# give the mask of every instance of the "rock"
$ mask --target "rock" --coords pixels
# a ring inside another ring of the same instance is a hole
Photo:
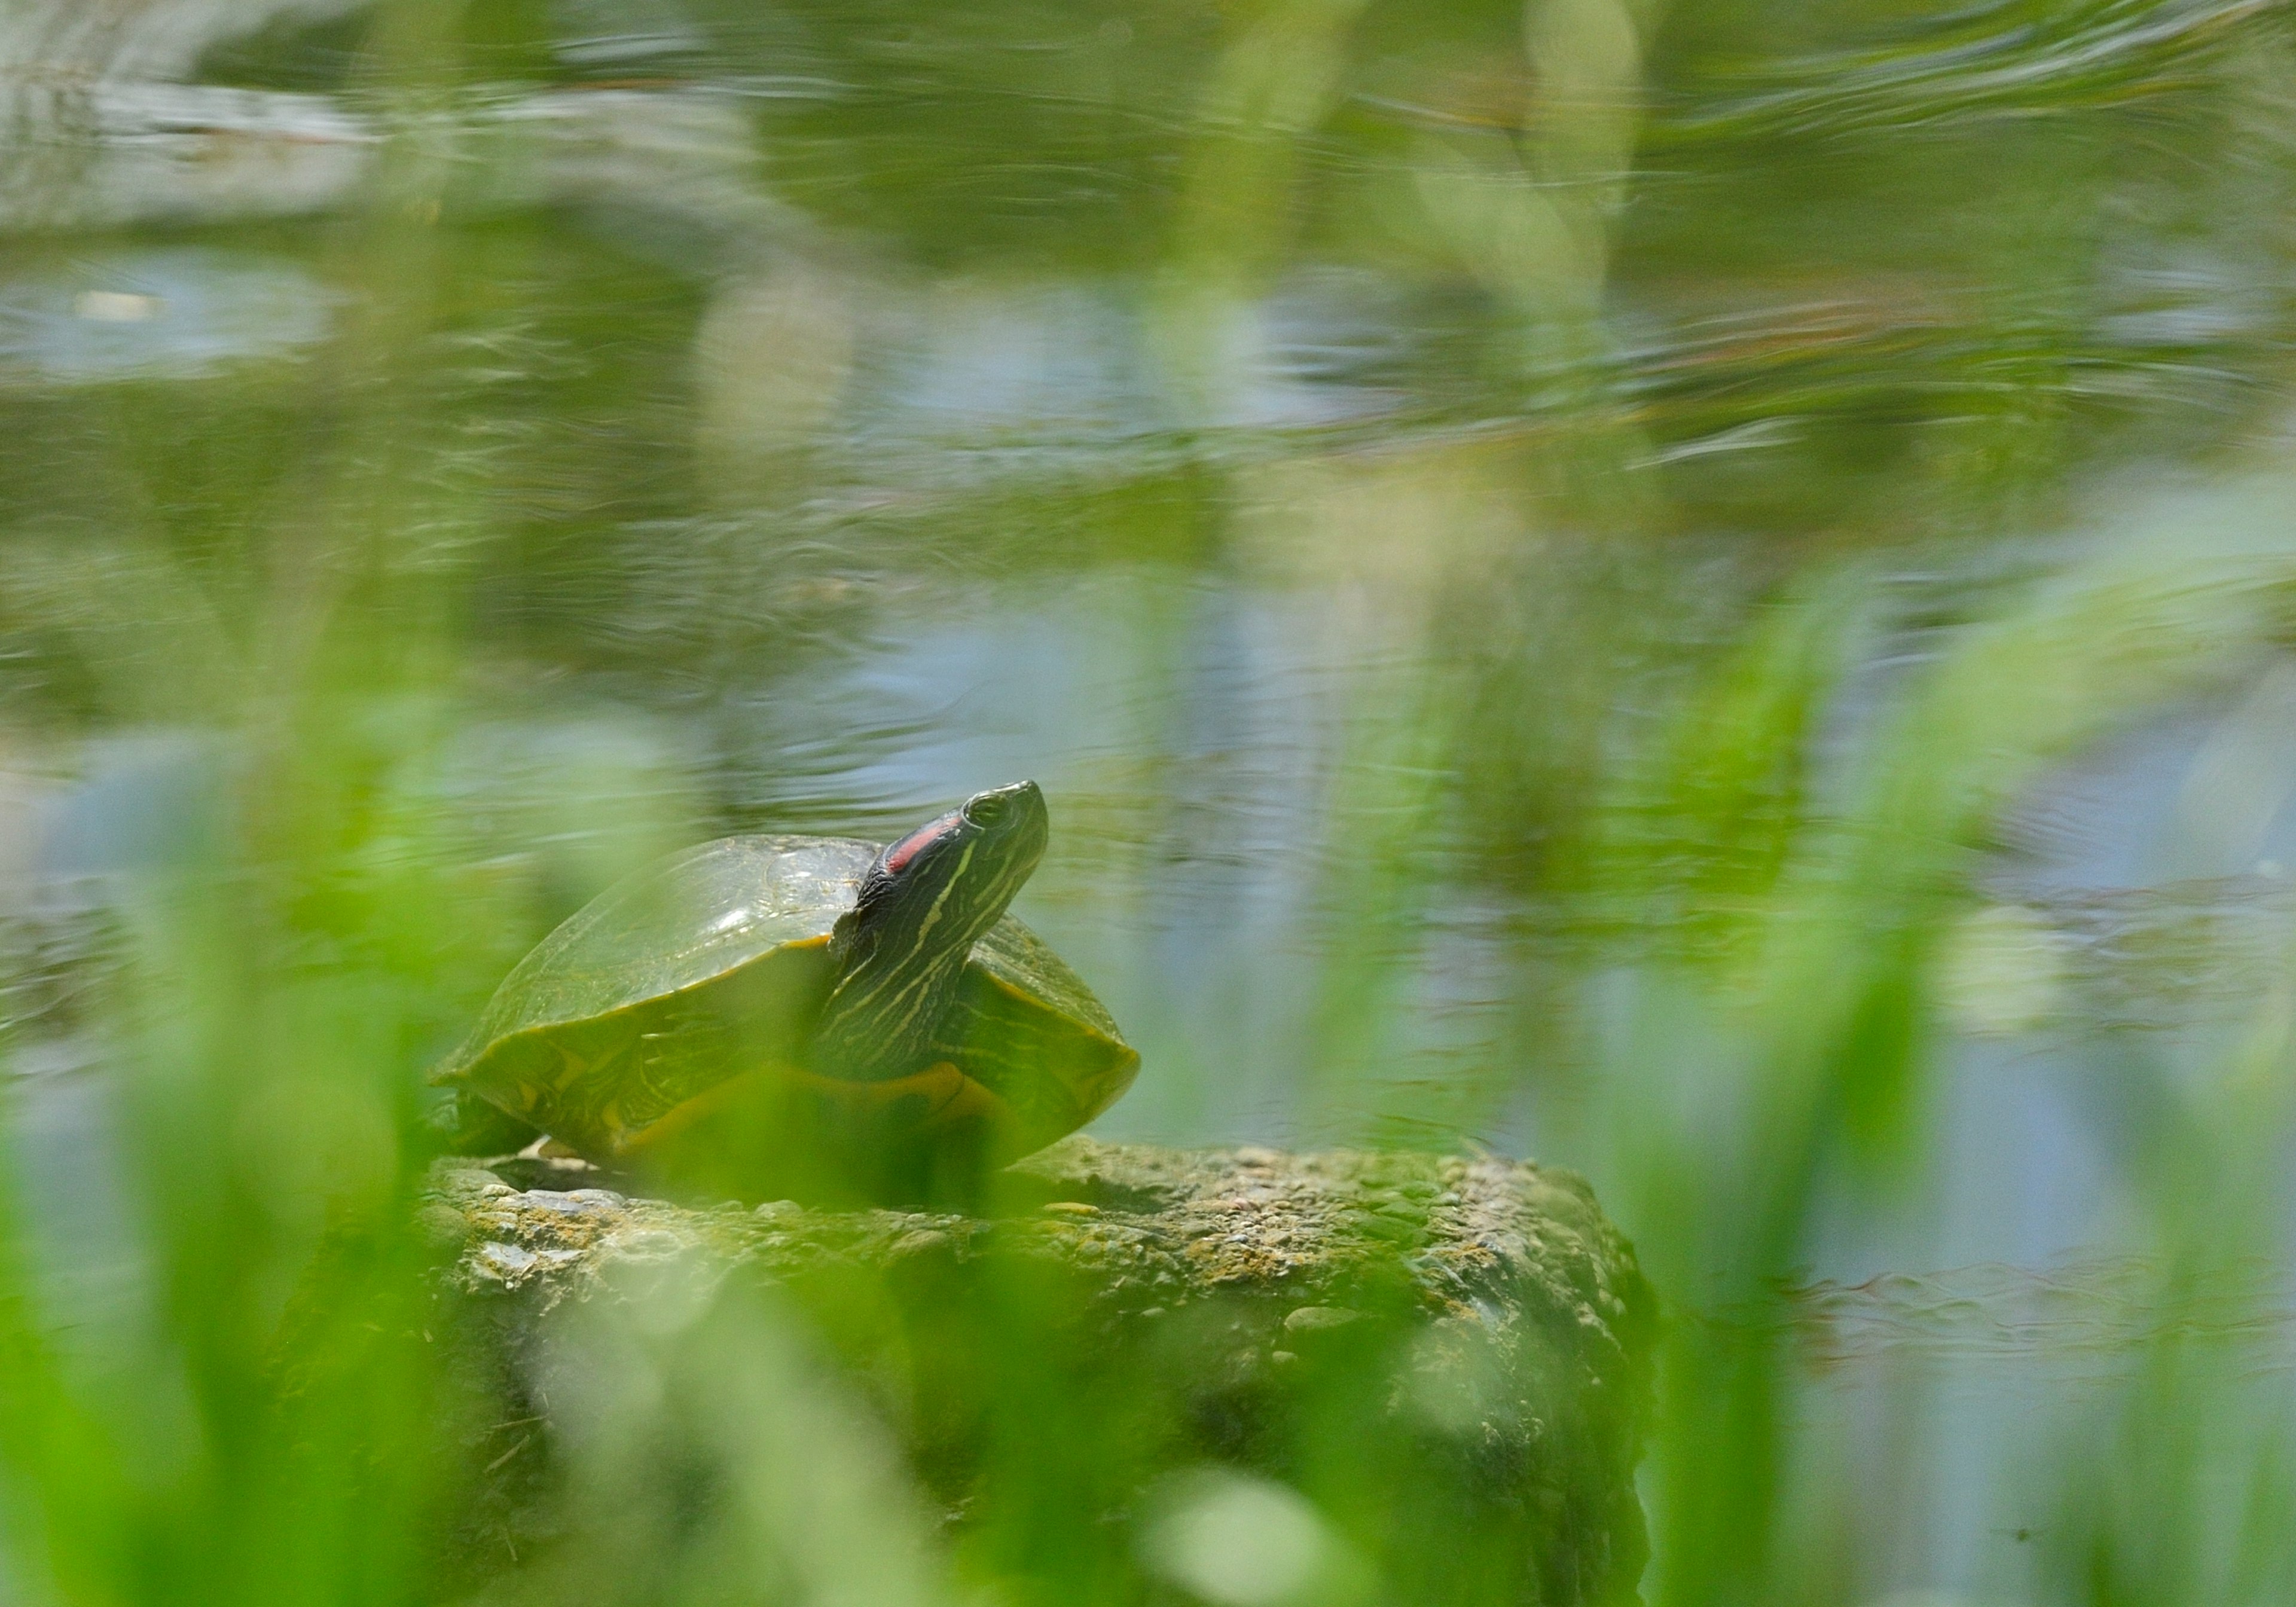
[[[1012,1168],[996,1214],[684,1206],[610,1192],[578,1163],[527,1160],[498,1169],[517,1181],[554,1184],[517,1191],[464,1160],[435,1174],[422,1227],[435,1242],[453,1240],[440,1212],[465,1224],[447,1277],[473,1331],[486,1333],[516,1415],[548,1416],[529,1386],[535,1339],[568,1302],[629,1305],[660,1288],[626,1269],[681,1260],[705,1280],[758,1279],[800,1308],[900,1437],[916,1478],[958,1529],[995,1520],[999,1491],[1037,1423],[1046,1447],[1091,1446],[1098,1491],[1076,1490],[1078,1524],[1108,1530],[1132,1497],[1176,1471],[1212,1462],[1300,1482],[1346,1525],[1351,1499],[1370,1531],[1418,1524],[1420,1554],[1477,1568],[1475,1597],[1489,1599],[1492,1568],[1513,1570],[1502,1599],[1560,1603],[1633,1600],[1645,1542],[1632,1479],[1646,1413],[1653,1300],[1628,1246],[1576,1176],[1501,1159],[1338,1152],[1294,1155],[1260,1148],[1183,1152],[1074,1137]],[[529,1509],[545,1482],[499,1493],[497,1519],[512,1548],[547,1521]],[[1358,1473],[1330,1493],[1313,1488],[1312,1467],[1339,1445]],[[1410,1599],[1446,1599],[1450,1587],[1430,1577],[1402,1591]]]

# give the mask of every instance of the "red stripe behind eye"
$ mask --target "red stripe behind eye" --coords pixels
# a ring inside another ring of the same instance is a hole
[[[902,840],[887,851],[882,866],[888,873],[898,873],[921,851],[955,825],[960,816],[953,813],[926,824]]]

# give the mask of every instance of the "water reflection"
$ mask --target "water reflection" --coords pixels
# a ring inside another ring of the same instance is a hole
[[[1838,865],[1824,857],[1910,687],[1988,624],[2112,553],[2284,517],[2290,250],[2273,225],[2296,199],[2279,43],[2246,4],[1979,8],[1906,29],[1846,7],[1819,38],[1744,7],[1657,20],[1612,4],[1521,9],[1282,5],[1234,27],[1210,9],[1085,13],[625,0],[477,8],[466,37],[396,27],[423,8],[176,4],[19,11],[0,33],[10,106],[0,198],[0,727],[11,1054],[58,1200],[111,1193],[99,996],[121,911],[150,887],[241,854],[298,927],[298,962],[401,1000],[394,1063],[419,1072],[526,943],[659,849],[734,829],[886,834],[989,783],[1035,775],[1054,809],[1053,851],[1019,906],[1107,1000],[1147,1066],[1100,1132],[1177,1141],[1488,1143],[1590,1168],[1619,1209],[1657,1197],[1603,1136],[1620,1085],[1674,1056],[1693,1104],[1730,1105],[1733,1048],[1705,1016],[1627,1054],[1604,1010],[1677,964],[1729,1007]],[[1987,1401],[1936,1430],[1942,1489],[2035,1398],[1984,1382],[2004,1345],[1938,1337],[1940,1310],[1996,1338],[2055,1298],[2127,1316],[2129,1263],[1869,1285],[1877,1275],[2156,1248],[2150,1145],[2285,978],[2296,834],[2284,634],[2253,622],[2220,663],[2095,716],[2078,750],[1996,799],[1948,895],[1905,894],[1941,931],[1917,1059],[1931,1098],[1919,1173],[1893,1202],[1828,1181],[1798,1242],[1844,1437],[1908,1435],[1900,1360]],[[2173,575],[2103,627],[2136,661],[2179,628]],[[1975,1497],[1952,1496],[1931,1537],[1964,1584],[1989,1567]],[[127,1258],[116,1224],[76,1204],[49,1225],[85,1269]],[[2114,647],[2068,628],[1980,701],[2011,707],[2056,664]],[[1887,947],[1902,911],[1880,898],[1837,969]],[[134,1270],[88,1274],[94,1303],[132,1300]]]
[[[1206,398],[1160,366],[1152,281],[1085,271],[923,275],[804,222],[775,198],[739,101],[695,84],[484,92],[447,131],[481,159],[447,193],[483,215],[570,201],[709,222],[719,244],[682,267],[703,283],[649,334],[693,385],[652,422],[654,370],[624,375],[599,416],[672,449],[688,433],[702,472],[644,521],[535,513],[595,542],[504,576],[559,622],[521,636],[529,658],[571,660],[606,723],[567,722],[545,690],[533,720],[472,736],[488,758],[574,740],[573,758],[530,789],[517,765],[452,767],[463,800],[559,791],[581,801],[548,839],[609,844],[550,873],[535,918],[570,906],[644,845],[730,824],[878,831],[996,775],[1042,774],[1071,813],[1033,913],[1106,988],[1170,1078],[1144,1084],[1111,1130],[1170,1136],[1309,1137],[1349,1130],[1364,1109],[1318,1107],[1302,1094],[1323,892],[1350,844],[1332,833],[1330,777],[1354,758],[1343,727],[1369,676],[1416,662],[1421,602],[1533,537],[1529,498],[1447,448],[1460,423],[1513,426],[1520,396],[1486,393],[1482,419],[1457,419],[1462,331],[1504,332],[1506,315],[1444,285],[1365,266],[1298,266],[1212,332],[1231,389]],[[1645,473],[1752,458],[1766,485],[1827,448],[1814,418],[1851,407],[1858,389],[1917,383],[1891,364],[1962,369],[1980,392],[2002,355],[1950,297],[1876,291],[1715,317],[1668,301],[1650,278],[1608,363],[1667,444],[1640,460]],[[8,363],[45,381],[196,379],[227,359],[307,349],[328,339],[336,294],[292,260],[178,246],[116,249],[10,282]],[[1491,1061],[1505,1005],[1475,977],[1509,972],[1514,921],[1468,900],[1433,921],[1395,1084],[1432,1086],[1422,1054]],[[2103,347],[2147,350],[2247,342],[2272,315],[2251,278],[2188,251],[2194,267],[2122,272],[2095,328]],[[496,347],[517,396],[478,403],[473,425],[580,433],[579,372]],[[704,56],[699,27],[664,10],[604,33],[586,11],[551,48],[569,62]],[[629,811],[568,777],[648,774]],[[560,249],[592,258],[604,243],[598,212],[566,218]],[[602,313],[530,286],[529,316],[559,323]],[[1468,1119],[1492,1142],[1535,1143],[1520,1113]],[[2038,916],[2051,931],[2096,927],[2095,905]],[[103,832],[88,801],[64,811],[73,841]],[[1210,460],[1212,479],[1170,491],[1159,477]],[[361,168],[328,179],[335,203],[355,202]],[[1136,509],[1157,562],[1134,562]],[[221,193],[195,202],[220,219],[240,209]],[[2089,935],[2075,946],[2092,957],[2128,940]],[[361,107],[337,131],[386,126]],[[996,580],[1010,567],[1046,570],[1046,579]],[[2133,865],[2099,890],[2145,883]],[[2197,972],[2228,963],[2211,939]],[[2148,950],[2146,975],[2178,976]]]
[[[189,379],[246,359],[297,355],[327,337],[333,298],[319,282],[295,265],[209,250],[183,248],[108,252],[55,263],[43,275],[0,283],[0,375],[12,381],[78,384],[131,379]]]

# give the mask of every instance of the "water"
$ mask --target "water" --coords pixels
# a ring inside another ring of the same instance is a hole
[[[1820,906],[1826,830],[1857,813],[1898,709],[1974,630],[2122,562],[2237,529],[2286,545],[2296,139],[2278,8],[2211,3],[1906,8],[1273,4],[1261,11],[593,0],[444,8],[148,1],[91,15],[36,7],[0,25],[9,119],[0,219],[0,897],[11,932],[12,1054],[47,1152],[106,1199],[103,1018],[70,1004],[152,880],[203,873],[285,787],[339,787],[357,827],[278,852],[316,898],[307,957],[395,988],[406,1020],[387,1051],[409,1079],[453,1041],[516,954],[614,878],[666,847],[741,829],[892,835],[978,788],[1032,775],[1052,800],[1054,847],[1017,906],[1098,989],[1144,1057],[1141,1082],[1094,1130],[1164,1143],[1480,1143],[1583,1168],[1646,1245],[1670,1230],[1634,1155],[1656,966],[1704,956],[1759,992],[1768,914]],[[1860,1588],[2022,1589],[2023,1529],[1965,1490],[2015,1422],[2146,1318],[2112,1280],[2163,1250],[2156,1120],[2280,985],[2296,847],[2284,636],[2267,622],[2161,685],[2116,679],[2094,635],[2047,636],[1990,697],[2014,706],[2047,668],[2098,653],[2079,740],[2033,755],[1954,870],[1906,1147],[1887,1185],[1829,1158],[1785,1268],[1844,1334],[1808,1431],[1927,1491],[1906,1535],[1874,1535]],[[2096,1340],[1929,1350],[1889,1314],[2014,1310],[2054,1278],[2093,1293]],[[68,1303],[99,1313],[133,1283],[124,1229],[93,1210]],[[1660,1056],[1722,1088],[1735,1053],[1696,1026]],[[1906,1439],[1932,1388],[1980,1401]],[[2159,620],[2096,611],[2139,657]],[[1778,775],[1731,775],[1775,738]],[[1684,758],[1702,708],[1717,746]]]

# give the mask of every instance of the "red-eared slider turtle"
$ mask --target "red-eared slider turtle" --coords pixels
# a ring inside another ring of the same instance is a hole
[[[750,1148],[824,1130],[873,1147],[919,1146],[959,1137],[977,1160],[1017,1157],[1078,1128],[1110,1105],[1129,1085],[1139,1060],[1086,985],[1005,907],[1036,866],[1048,838],[1046,803],[1033,782],[982,792],[887,847],[839,838],[780,835],[731,836],[682,851],[612,887],[557,927],[503,981],[466,1043],[432,1073],[465,1107],[473,1095],[596,1161],[637,1160],[694,1149],[698,1134],[739,1132]]]

